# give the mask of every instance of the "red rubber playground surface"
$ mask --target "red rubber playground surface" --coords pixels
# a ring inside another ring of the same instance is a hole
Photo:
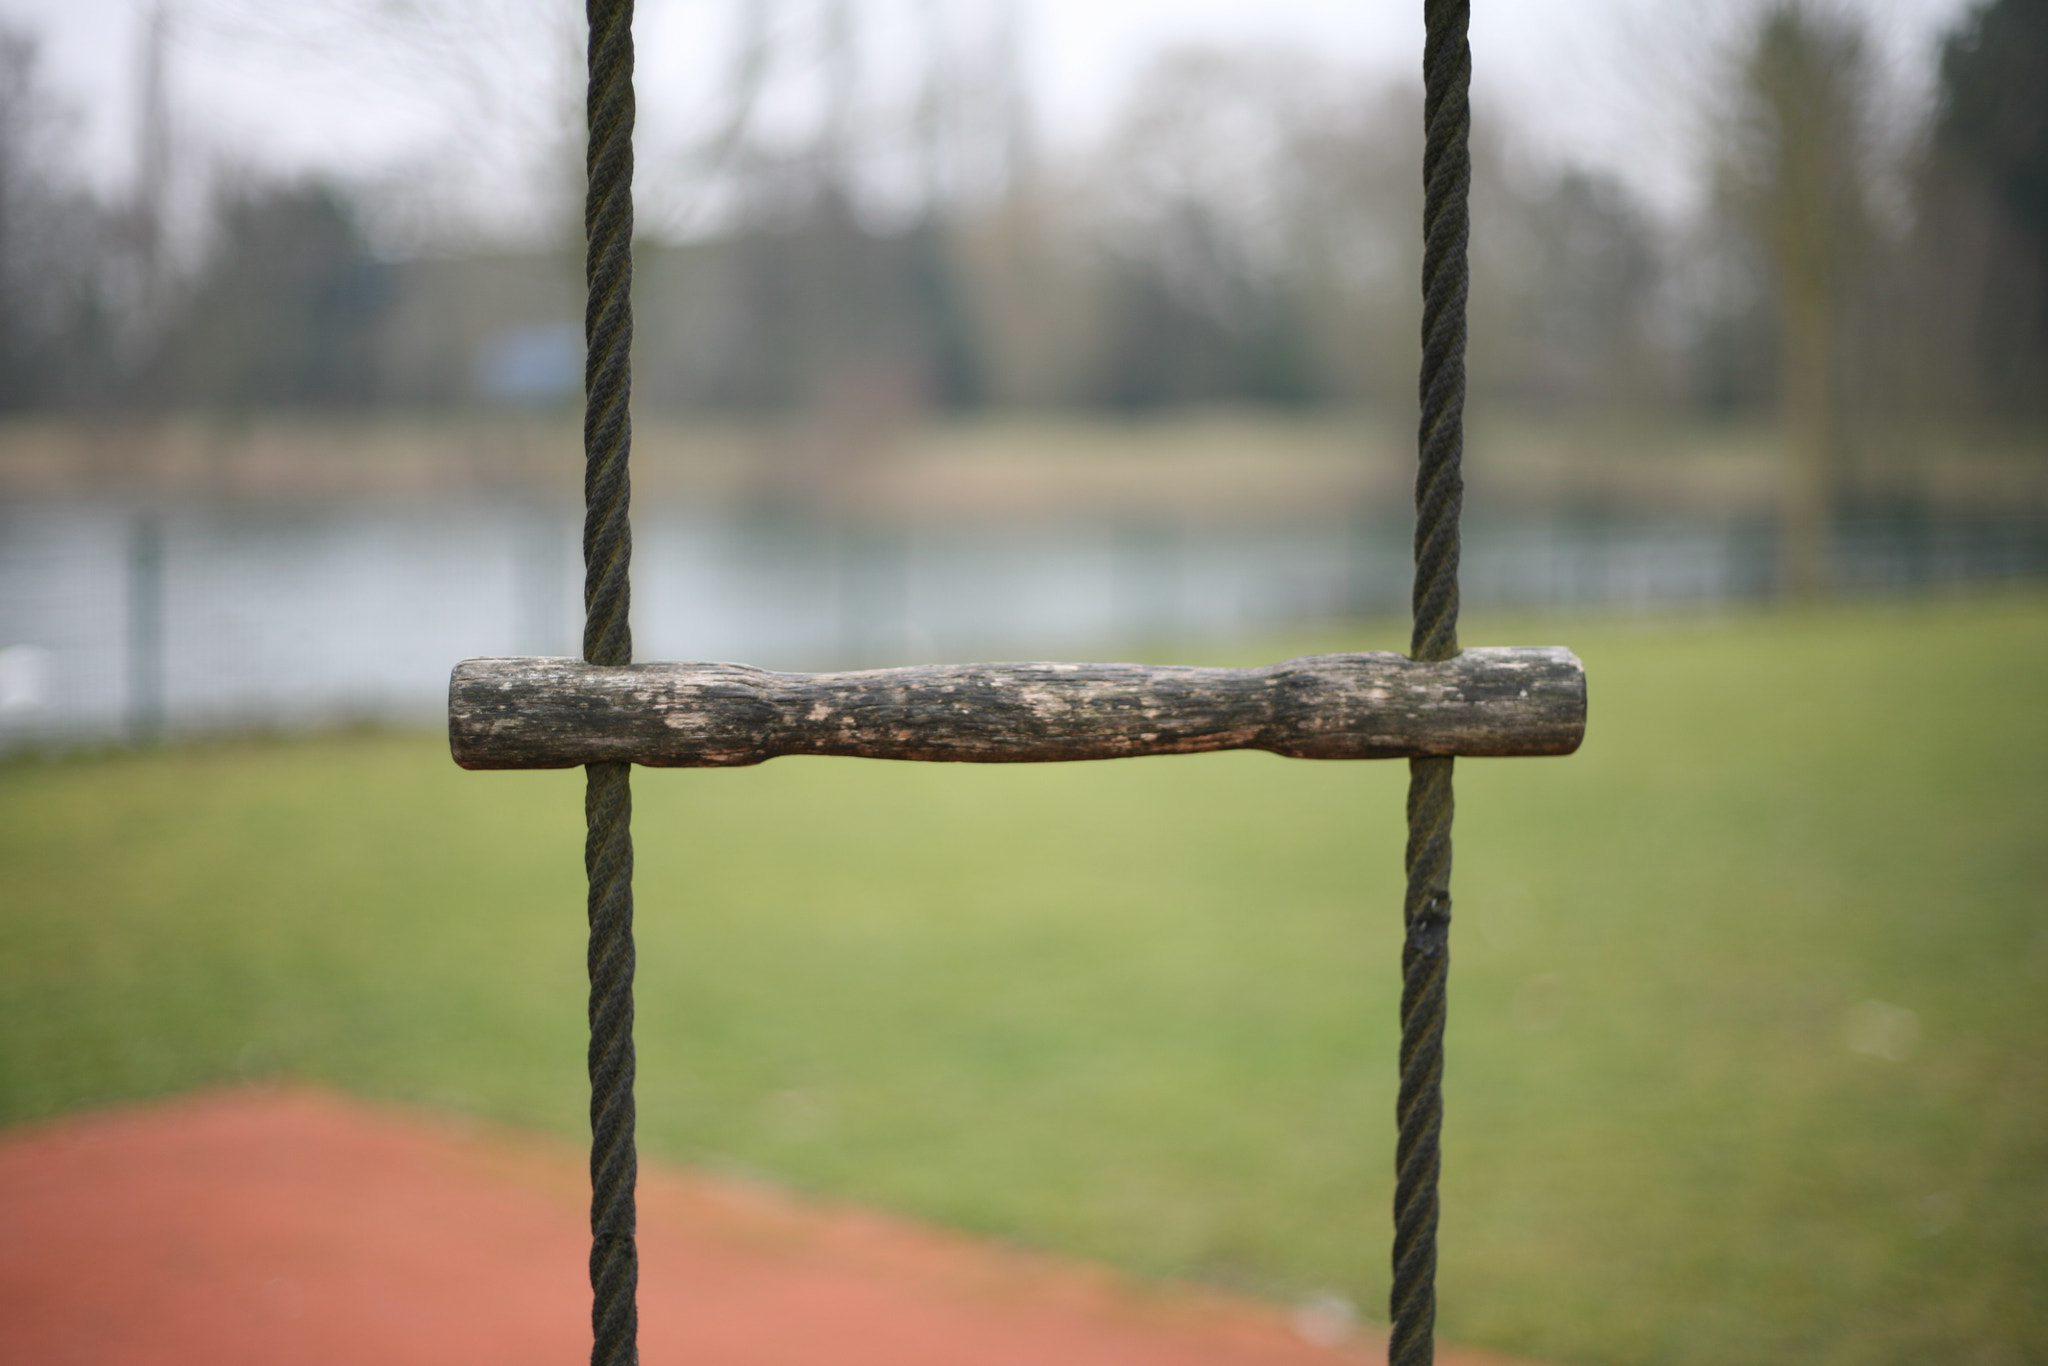
[[[373,1106],[307,1088],[237,1089],[64,1119],[0,1134],[0,1362],[340,1366],[466,1363],[557,1365],[588,1360],[584,1155],[555,1141]],[[1383,1340],[1364,1331],[1335,1346],[1311,1343],[1285,1311],[1193,1290],[1138,1286],[1107,1272],[1018,1253],[865,1211],[805,1205],[764,1190],[653,1166],[643,1168],[640,1193],[642,1359],[656,1366],[1284,1366],[1383,1358]],[[1503,1358],[1439,1348],[1443,1366],[1513,1366]]]

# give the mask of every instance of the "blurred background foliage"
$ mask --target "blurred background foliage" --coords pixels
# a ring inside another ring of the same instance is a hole
[[[1186,49],[1161,53],[1094,145],[1044,152],[1016,69],[1015,28],[1000,28],[972,50],[938,48],[914,81],[861,85],[852,6],[823,6],[812,34],[763,0],[744,0],[716,125],[680,154],[652,155],[699,208],[642,242],[640,400],[650,411],[766,413],[854,400],[960,412],[1035,406],[1131,413],[1200,402],[1303,407],[1406,401],[1411,388],[1420,118],[1414,90],[1298,51]],[[1697,57],[1713,118],[1714,191],[1682,216],[1655,209],[1615,175],[1518,156],[1502,137],[1514,111],[1481,109],[1477,130],[1473,385],[1480,400],[1695,414],[1786,408],[1822,484],[1853,480],[1862,434],[1904,419],[2038,420],[2048,402],[2048,42],[2040,0],[1992,0],[1968,12],[1943,44],[1933,100],[1900,129],[1901,95],[1852,8],[1801,0],[1756,7],[1739,31]],[[164,66],[176,51],[160,9],[146,32],[134,184],[122,194],[81,189],[64,111],[40,74],[34,39],[12,31],[0,47],[0,400],[8,409],[454,407],[565,401],[543,332],[577,320],[574,173],[556,170],[551,203],[512,222],[413,222],[403,242],[363,205],[366,185],[285,181],[208,164],[196,132],[173,129]],[[773,115],[775,91],[799,79],[824,89],[805,119]],[[196,220],[173,223],[176,194],[204,182]]]

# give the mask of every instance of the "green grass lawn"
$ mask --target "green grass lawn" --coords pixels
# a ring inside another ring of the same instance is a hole
[[[1440,1291],[1447,1336],[1568,1363],[2025,1363],[2048,1359],[2048,597],[1665,622],[1469,622],[1468,642],[1573,644],[1593,680],[1590,738],[1576,758],[1461,764]],[[1328,1288],[1382,1313],[1390,1200],[1403,765],[1322,764],[1241,754],[1092,765],[980,768],[783,759],[754,770],[638,774],[641,1114],[643,1149],[1165,1276],[1191,1276],[1281,1299]],[[584,1125],[580,774],[464,774],[429,734],[248,742],[0,766],[0,1120],[278,1074],[578,1134]],[[1287,650],[1399,645],[1394,630],[1285,644]]]

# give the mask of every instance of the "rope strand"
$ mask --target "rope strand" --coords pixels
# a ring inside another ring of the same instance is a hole
[[[1411,655],[1418,660],[1444,660],[1457,654],[1459,533],[1469,224],[1469,0],[1425,0],[1425,180],[1422,351]],[[1411,759],[1407,840],[1394,1242],[1388,1358],[1392,1366],[1429,1366],[1433,1362],[1443,1050],[1449,947],[1453,758]]]
[[[583,651],[586,662],[610,665],[628,664],[631,657],[628,571],[631,554],[629,505],[631,300],[633,211],[632,196],[634,122],[632,0],[587,0],[589,51],[586,229],[585,494],[585,625]]]
[[[586,766],[586,869],[589,882],[589,1051],[592,1198],[589,1272],[592,1289],[593,1366],[634,1366],[637,1361],[637,1292],[634,1003],[635,950],[632,929],[632,868],[630,764],[596,763]]]
[[[619,666],[631,662],[629,506],[632,194],[634,121],[632,0],[586,0],[589,34],[587,119],[585,445],[585,661]],[[586,873],[588,878],[591,1173],[592,1366],[637,1366],[637,1288],[633,917],[630,764],[609,762],[586,765]]]

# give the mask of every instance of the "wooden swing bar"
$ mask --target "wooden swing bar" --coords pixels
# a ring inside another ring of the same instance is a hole
[[[1581,663],[1567,648],[1473,648],[1442,662],[1422,662],[1387,652],[1310,656],[1254,669],[1074,663],[963,664],[815,674],[781,673],[724,663],[656,663],[603,667],[568,658],[479,658],[455,666],[450,685],[450,742],[455,761],[469,769],[561,768],[609,760],[661,767],[733,767],[793,754],[973,763],[1051,762],[1247,749],[1311,759],[1538,756],[1571,754],[1584,736],[1587,691]]]

